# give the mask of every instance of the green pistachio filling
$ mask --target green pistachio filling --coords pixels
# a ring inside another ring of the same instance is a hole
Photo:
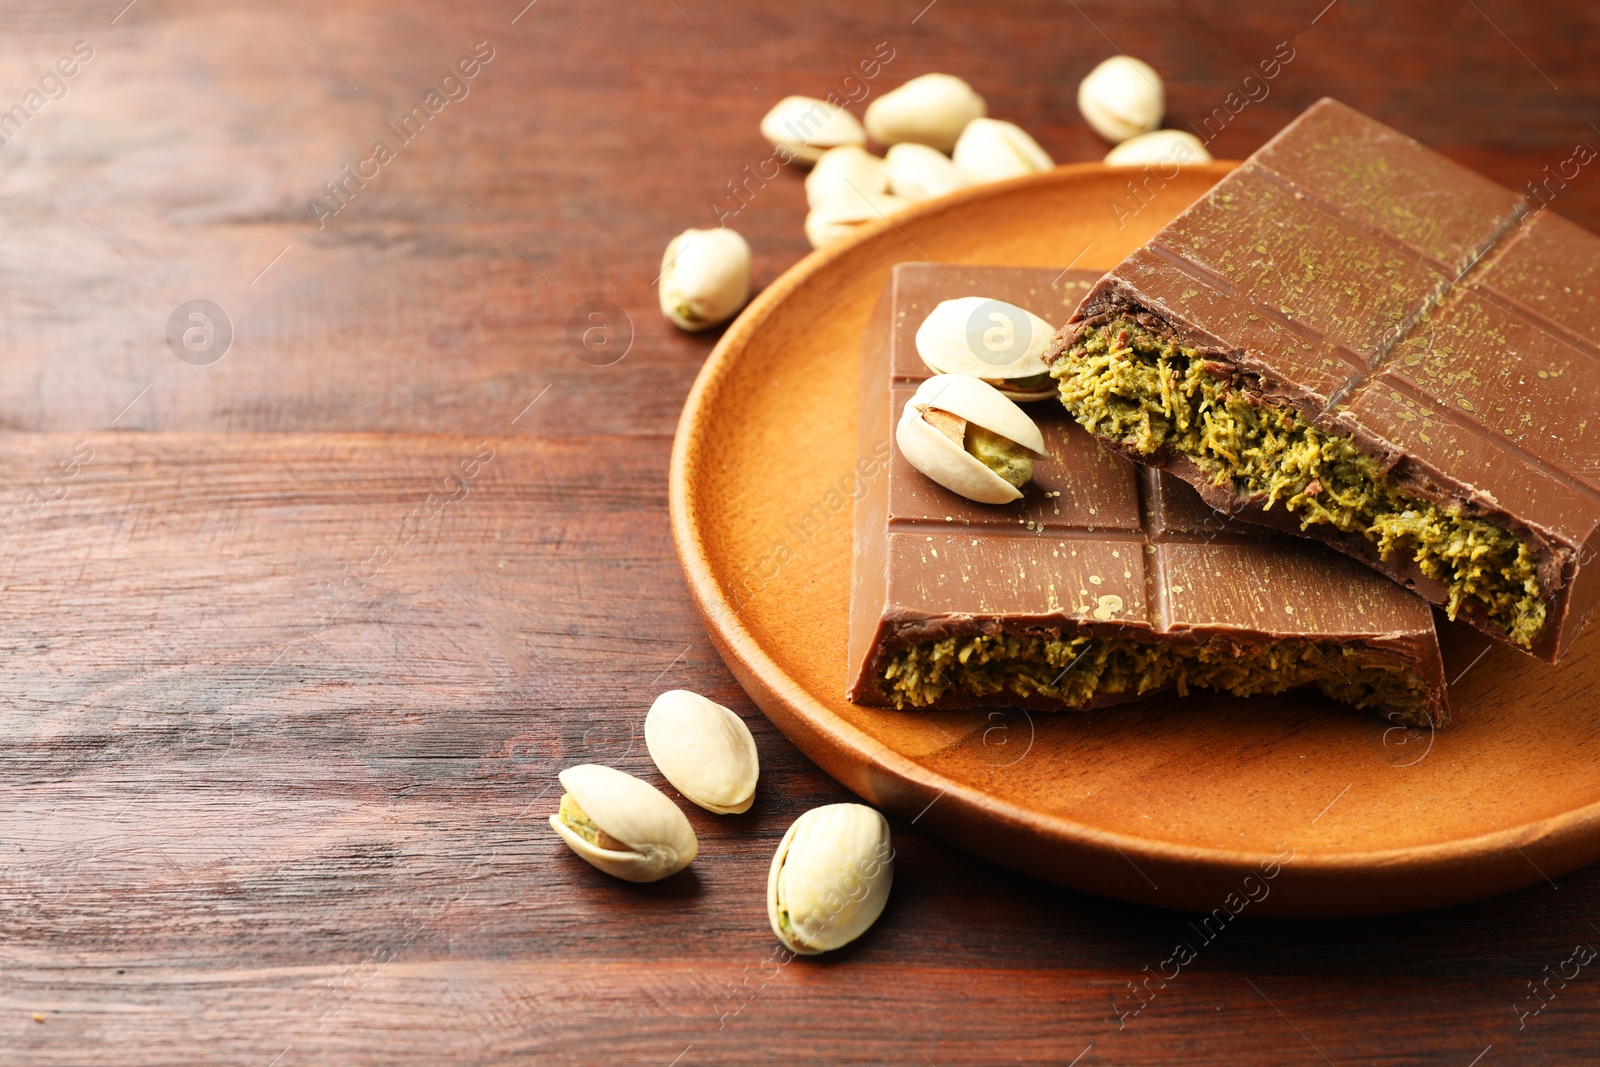
[[[905,646],[891,654],[879,677],[882,690],[897,708],[927,706],[951,691],[978,697],[1005,695],[1054,699],[1069,707],[1083,707],[1097,697],[1141,694],[1171,687],[1184,696],[1192,688],[1216,689],[1238,696],[1273,694],[1313,685],[1332,699],[1361,708],[1383,709],[1396,722],[1420,726],[1430,723],[1426,682],[1401,660],[1368,650],[1346,648],[1329,641],[1285,640],[1256,645],[1161,643],[1129,637],[1098,637],[1080,634],[1059,637],[1015,635],[949,637]]]
[[[587,842],[598,847],[613,847],[609,844],[600,844],[601,829],[590,818],[571,795],[564,793],[561,798],[558,810],[558,818]]]
[[[968,424],[964,439],[964,449],[1014,487],[1020,488],[1032,478],[1034,467],[1033,460],[1028,450],[1004,437],[974,424]]]
[[[1251,401],[1230,387],[1228,379],[1206,369],[1204,357],[1126,317],[1118,317],[1087,333],[1052,362],[1062,402],[1086,430],[1149,456],[1170,448],[1190,458],[1220,486],[1230,484],[1238,497],[1264,497],[1267,509],[1280,502],[1299,518],[1302,530],[1321,523],[1365,536],[1387,561],[1396,550],[1409,552],[1422,573],[1448,586],[1447,613],[1452,620],[1467,603],[1524,648],[1531,647],[1545,623],[1546,609],[1532,551],[1519,537],[1497,523],[1463,514],[1457,505],[1442,506],[1403,489],[1348,437],[1330,434],[1306,422],[1295,409]]]
[[[1050,373],[1046,372],[1021,378],[998,380],[991,380],[991,384],[1004,387],[1009,390],[1020,392],[1031,392],[1047,388],[1053,383]]]

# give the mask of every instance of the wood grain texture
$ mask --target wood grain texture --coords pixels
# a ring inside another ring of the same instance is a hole
[[[27,517],[1,532],[0,1059],[25,1064],[752,1063],[1443,1063],[1584,1062],[1600,1057],[1594,978],[1550,979],[1581,941],[1600,946],[1600,875],[1592,868],[1489,902],[1389,920],[1296,924],[1241,917],[1205,944],[1183,916],[1104,901],[1009,874],[898,824],[899,875],[888,913],[867,939],[831,959],[775,966],[761,898],[770,849],[801,810],[849,795],[791,748],[740,693],[694,619],[667,533],[665,468],[679,407],[715,336],[683,336],[658,317],[651,282],[667,239],[736,206],[726,187],[768,156],[755,124],[778,96],[829,91],[884,40],[896,50],[873,92],[930,69],[961,73],[1065,163],[1103,155],[1072,103],[1079,78],[1116,46],[1148,59],[1168,78],[1170,125],[1200,124],[1283,39],[1297,56],[1213,141],[1216,156],[1242,158],[1314,98],[1331,93],[1517,189],[1600,134],[1600,16],[1589,5],[1427,2],[1282,4],[906,3],[409,2],[8,0],[0,6],[0,109],[11,107],[80,39],[95,56],[0,149],[0,514]],[[747,716],[763,755],[763,791],[750,815],[726,820],[691,811],[704,851],[690,872],[651,888],[612,883],[567,853],[541,823],[557,767],[595,758],[649,774],[636,725],[658,689],[697,688]],[[305,205],[481,41],[496,50],[464,99],[451,103],[321,230]],[[768,282],[805,252],[798,174],[751,187],[731,223],[753,242],[758,282]],[[178,303],[203,297],[225,307],[238,332],[232,352],[209,368],[180,363],[166,348],[165,323]],[[569,346],[568,319],[589,300],[611,300],[631,319],[632,347],[619,363],[595,367]],[[1586,166],[1553,204],[1577,223],[1600,228],[1600,178]],[[1140,1009],[1127,984],[1159,970],[1182,939],[1199,953]],[[486,441],[495,449],[464,493],[443,481]],[[395,552],[370,578],[330,591],[386,543]],[[1576,750],[1573,773],[1593,773],[1594,753]]]

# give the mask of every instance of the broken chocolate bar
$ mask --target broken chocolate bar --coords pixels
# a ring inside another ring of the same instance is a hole
[[[1139,462],[1168,470],[1194,485],[1211,506],[1241,518],[1320,539],[1382,572],[1502,641],[1556,663],[1600,603],[1600,569],[1592,565],[1600,530],[1600,239],[1333,100],[1316,104],[1102,280],[1068,321],[1047,357],[1066,408],[1098,438]]]
[[[1208,508],[1181,480],[1139,468],[1100,446],[1052,400],[1028,405],[1044,436],[1048,458],[1038,458],[1022,499],[1001,506],[970,502],[920,475],[893,446],[885,472],[857,504],[848,695],[856,703],[904,708],[1010,706],[1050,709],[1095,707],[1166,689],[1212,688],[1243,696],[1314,685],[1335,700],[1376,710],[1403,724],[1442,724],[1446,717],[1444,679],[1431,608],[1391,583],[1317,544],[1225,519]],[[927,264],[897,265],[864,341],[860,446],[864,456],[880,451],[907,400],[930,374],[917,355],[914,336],[923,319],[942,300],[976,295],[1009,302],[1047,319],[1061,317],[1099,277],[1093,273]]]

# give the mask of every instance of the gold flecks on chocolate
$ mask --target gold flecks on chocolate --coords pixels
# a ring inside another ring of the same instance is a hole
[[[1123,610],[1124,602],[1122,598],[1115,594],[1107,594],[1099,597],[1091,616],[1101,621],[1107,621]]]

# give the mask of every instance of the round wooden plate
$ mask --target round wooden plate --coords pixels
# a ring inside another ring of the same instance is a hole
[[[1440,621],[1454,722],[1436,734],[1394,727],[1308,693],[1244,700],[1201,693],[1182,699],[1167,694],[1092,713],[1029,714],[1003,710],[932,714],[862,708],[844,701],[861,331],[894,263],[912,260],[1109,269],[1228,172],[1229,163],[1185,169],[1176,180],[1129,185],[1130,172],[1085,163],[923,204],[835,248],[810,255],[762,292],[724,335],[692,388],[675,441],[669,482],[673,533],[694,600],[721,655],[757,704],[810,758],[867,801],[988,859],[1062,884],[1128,900],[1204,912],[1324,916],[1404,911],[1472,899],[1555,878],[1600,856],[1600,717],[1595,714],[1599,634],[1591,631],[1558,669]]]

